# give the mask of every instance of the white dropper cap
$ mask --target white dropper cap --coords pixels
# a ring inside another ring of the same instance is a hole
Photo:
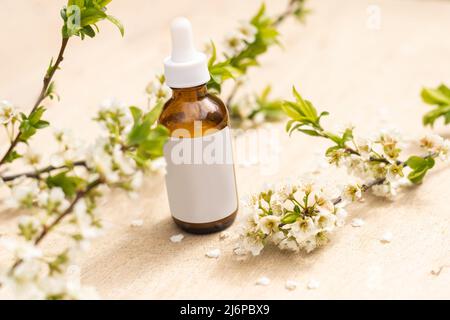
[[[173,20],[171,25],[172,51],[171,55],[164,60],[164,67],[166,82],[169,87],[174,88],[185,88],[197,86],[206,83],[210,80],[210,75],[208,69],[207,58],[205,54],[198,51],[195,48],[193,40],[192,27],[188,19],[182,17],[178,17]]]

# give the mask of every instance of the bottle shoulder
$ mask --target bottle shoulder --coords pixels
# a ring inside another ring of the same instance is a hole
[[[159,118],[159,123],[165,126],[172,132],[178,129],[186,129],[193,133],[194,133],[194,126],[199,123],[201,124],[202,132],[203,133],[207,130],[220,130],[227,126],[229,121],[229,117],[227,108],[223,102],[217,97],[208,93],[194,99],[183,99],[183,97],[174,98],[174,96],[166,102]]]

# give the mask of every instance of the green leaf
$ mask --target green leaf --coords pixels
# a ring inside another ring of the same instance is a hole
[[[290,224],[295,222],[299,216],[299,214],[297,213],[291,213],[286,215],[281,219],[281,223],[286,224]]]
[[[68,171],[65,171],[53,176],[49,176],[46,180],[47,185],[51,188],[54,187],[60,187],[63,191],[65,195],[69,197],[73,197],[77,191],[81,190],[86,185],[86,181],[81,178],[73,176],[68,176]]]
[[[49,122],[48,121],[40,120],[33,126],[38,129],[42,129],[49,126]]]
[[[445,123],[448,123],[448,119],[450,111],[450,105],[448,106],[439,106],[432,110],[426,113],[423,117],[423,123],[425,126],[428,125],[433,126],[436,120],[441,117],[445,117],[444,118]]]
[[[133,106],[132,106],[129,108],[133,118],[135,124],[141,119],[142,115],[142,110],[140,108]]]
[[[317,131],[308,129],[297,129],[300,131],[308,135],[313,136],[317,136],[315,137],[321,136]]]
[[[450,89],[445,86],[446,85],[441,85],[436,89],[428,88],[424,88],[421,93],[422,98],[425,103],[433,105],[449,105],[450,103]]]
[[[22,157],[23,156],[19,154],[19,153],[14,150],[12,150],[12,151],[8,153],[5,159],[5,163],[11,163],[15,160]]]
[[[86,9],[81,11],[81,18],[80,22],[82,27],[89,25],[92,25],[106,18],[107,18],[107,16],[105,12],[96,8],[92,7]]]
[[[422,181],[429,169],[433,168],[435,164],[435,160],[433,158],[429,157],[424,158],[417,156],[412,156],[406,161],[406,165],[412,169],[414,170],[408,175],[408,179],[413,183],[416,184],[422,182]]]
[[[19,137],[20,141],[25,142],[36,133],[37,129],[41,129],[50,125],[47,121],[41,120],[41,118],[46,109],[43,107],[39,107],[28,116],[22,113],[20,114],[21,118],[21,122],[19,127],[20,135]]]
[[[131,145],[138,145],[151,138],[152,131],[152,127],[158,118],[161,112],[164,105],[163,101],[159,101],[155,107],[149,112],[141,118],[137,118],[138,114],[137,109],[131,109],[135,122],[133,127],[128,135],[128,143]]]
[[[116,18],[108,14],[106,18],[116,26],[119,30],[123,38],[125,32],[124,28],[121,22]]]
[[[155,107],[147,113],[148,114],[144,116],[144,121],[148,121],[151,124],[155,123],[161,113],[162,110],[164,106],[164,102],[162,101],[158,101]]]
[[[86,27],[85,25],[82,29],[83,34],[86,35],[91,38],[95,37],[95,30],[91,27],[93,26],[88,25]]]
[[[424,158],[417,156],[411,156],[406,162],[407,166],[408,166],[412,169],[416,169],[422,167],[426,165],[426,161]]]
[[[43,114],[46,110],[44,107],[39,107],[33,112],[32,112],[28,118],[28,119],[32,125],[33,125],[40,121]]]

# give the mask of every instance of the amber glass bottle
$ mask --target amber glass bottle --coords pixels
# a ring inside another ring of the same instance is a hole
[[[209,233],[223,230],[232,224],[235,219],[238,208],[235,174],[232,153],[228,111],[223,102],[215,96],[208,93],[206,84],[210,78],[205,55],[194,49],[190,22],[184,18],[176,18],[171,25],[172,41],[172,55],[164,61],[166,82],[172,89],[172,97],[167,101],[158,121],[169,129],[171,136],[164,149],[164,154],[167,164],[166,184],[171,214],[177,225],[190,233]]]
[[[165,105],[160,117],[159,122],[168,128],[171,133],[173,138],[177,138],[177,132],[189,132],[191,138],[199,138],[217,133],[227,129],[229,120],[227,109],[222,101],[215,96],[208,93],[205,85],[200,85],[195,87],[178,89],[173,87],[173,96]],[[183,221],[173,216],[174,221],[183,229],[192,233],[209,233],[219,231],[224,229],[231,225],[235,219],[237,212],[237,200],[235,206],[229,213],[219,213],[226,216],[218,220],[199,223],[195,223],[187,221]],[[174,199],[174,201],[193,201],[191,200],[210,202],[206,205],[213,207],[218,206],[223,206],[218,203],[210,203],[212,200],[208,194],[198,194],[199,190],[195,190],[194,181],[183,181],[186,194],[186,200]],[[231,197],[238,198],[234,186],[223,186],[224,181],[212,181],[217,173],[213,172],[213,176],[209,177],[202,177],[208,179],[207,183],[215,184],[218,189],[223,189],[223,192],[231,192]],[[235,184],[234,168],[233,166],[232,171],[225,169],[226,172],[219,173],[219,175],[228,174],[232,173],[233,176],[226,179],[228,183]],[[201,166],[209,166],[208,164],[192,165],[187,164],[184,169],[188,171],[190,170],[189,166],[199,166],[198,170],[202,170]],[[210,209],[221,211],[222,208],[217,207]],[[216,170],[223,170],[223,168],[215,168],[207,171]],[[211,212],[211,217],[215,216],[215,212]],[[202,128],[199,128],[196,124],[200,124]],[[191,212],[194,217],[196,212]],[[182,139],[191,139],[189,138],[183,137]],[[227,166],[227,163],[220,166]],[[181,177],[174,177],[175,180]],[[193,179],[199,178],[194,176]]]

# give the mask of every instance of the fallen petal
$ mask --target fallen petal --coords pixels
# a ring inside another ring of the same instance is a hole
[[[291,290],[295,290],[297,288],[298,284],[295,280],[287,280],[285,286],[286,289]]]
[[[266,277],[262,276],[264,277],[259,278],[256,283],[256,285],[264,286],[268,286],[270,283],[270,279]]]
[[[220,249],[213,249],[209,251],[206,254],[207,257],[211,258],[215,258],[215,259],[219,258],[219,257],[221,253]]]
[[[170,241],[174,243],[178,243],[182,241],[184,237],[184,235],[182,234],[176,234],[178,235],[174,235],[170,237]]]
[[[364,225],[365,223],[363,219],[356,218],[352,220],[351,225],[354,227],[360,227]]]
[[[130,224],[131,227],[141,227],[143,224],[143,220],[141,219],[134,219],[136,220],[132,220]]]

